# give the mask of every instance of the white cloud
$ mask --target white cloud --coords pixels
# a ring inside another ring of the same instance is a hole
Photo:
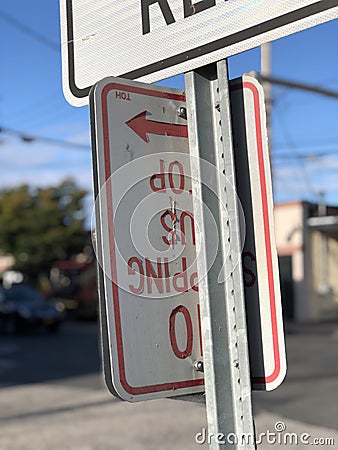
[[[12,187],[17,185],[26,183],[34,186],[43,186],[54,185],[58,183],[66,177],[72,177],[77,181],[79,185],[87,189],[91,190],[92,186],[91,159],[91,151],[84,149],[65,148],[39,142],[24,143],[15,138],[7,138],[0,146],[0,165],[1,169],[0,188],[7,187]]]
[[[329,157],[315,159],[306,161],[292,162],[285,161],[284,165],[274,164],[274,195],[276,202],[296,199],[318,201],[321,193],[325,192],[326,200],[333,204],[338,202],[338,179],[337,175],[338,165],[338,155],[333,155]]]

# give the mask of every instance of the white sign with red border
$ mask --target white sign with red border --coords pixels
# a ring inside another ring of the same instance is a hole
[[[134,401],[199,392],[204,390],[203,374],[195,369],[194,365],[202,356],[196,264],[195,236],[186,120],[180,117],[180,108],[185,106],[184,91],[162,88],[108,77],[96,85],[91,98],[95,174],[97,194],[96,211],[97,254],[102,270],[101,299],[103,303],[106,339],[105,351],[107,384],[114,394],[125,400]]]
[[[108,0],[60,0],[61,20],[61,39],[64,93],[68,101],[75,106],[80,106],[88,103],[88,96],[91,85],[108,76],[116,76],[148,82],[153,82],[209,64],[268,42],[338,17],[337,0],[198,0],[126,0],[119,2]]]
[[[246,234],[242,257],[245,292],[248,336],[250,363],[253,389],[260,389],[271,390],[277,387],[285,377],[286,369],[286,362],[278,262],[275,242],[271,174],[266,126],[266,118],[263,87],[253,77],[245,76],[231,82],[231,106],[234,135],[234,148],[237,182],[237,191],[244,210],[246,224],[245,229]]]
[[[98,83],[93,91],[91,102],[93,133],[95,185],[98,195],[96,203],[97,255],[102,268],[101,297],[105,327],[105,363],[107,384],[115,395],[130,401],[200,392],[204,389],[203,373],[196,371],[196,363],[203,360],[199,311],[198,284],[195,261],[197,254],[193,211],[186,120],[179,115],[180,108],[185,107],[185,97],[182,91],[137,83],[109,77]],[[284,377],[286,366],[278,270],[273,228],[271,181],[265,124],[264,98],[261,86],[254,78],[246,76],[231,83],[232,113],[239,193],[246,219],[246,239],[242,258],[245,285],[251,370],[253,388],[271,390],[278,386]],[[217,236],[218,230],[207,230]]]

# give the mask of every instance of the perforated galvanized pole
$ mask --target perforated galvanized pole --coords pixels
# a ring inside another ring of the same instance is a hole
[[[255,449],[251,397],[251,389],[241,259],[241,247],[238,200],[234,189],[227,189],[226,178],[234,188],[236,187],[230,109],[230,101],[226,60],[185,74],[185,80],[190,151],[193,157],[191,164],[193,184],[195,222],[199,230],[197,236],[200,252],[197,262],[198,272],[208,274],[199,282],[204,364],[207,417],[210,449],[230,448],[237,449]],[[215,262],[211,263],[211,237],[208,231],[207,210],[210,210],[217,225],[219,236],[219,245]],[[215,165],[219,174],[214,181],[216,195],[211,195],[210,190],[203,182],[204,178],[209,175],[204,172],[204,165],[198,162],[199,157]],[[218,280],[221,272],[225,281]]]

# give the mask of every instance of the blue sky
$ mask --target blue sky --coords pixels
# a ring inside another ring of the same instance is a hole
[[[0,50],[2,58],[0,77],[0,163],[1,167],[0,188],[26,183],[44,186],[57,183],[65,177],[72,176],[83,186],[90,190],[92,185],[89,114],[88,107],[76,108],[69,105],[63,97],[61,82],[61,58],[58,46],[60,42],[59,5],[58,0],[36,1],[12,0],[0,6]],[[272,140],[272,155],[275,201],[302,199],[317,201],[322,191],[328,203],[338,204],[338,99],[332,99],[319,95],[273,86]],[[272,45],[272,68],[273,76],[324,87],[338,92],[338,21],[336,20],[276,41]],[[229,59],[230,74],[232,78],[253,70],[260,71],[260,52],[258,48]],[[177,87],[183,87],[183,77],[177,77],[168,83]],[[47,140],[64,140],[70,144],[58,145]],[[22,137],[34,138],[31,142],[23,141]]]

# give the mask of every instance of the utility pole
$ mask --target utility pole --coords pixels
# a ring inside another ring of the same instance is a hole
[[[265,96],[266,116],[267,132],[269,153],[270,165],[272,171],[272,163],[271,128],[271,120],[272,98],[272,87],[270,81],[263,82],[263,87]],[[261,45],[261,67],[260,74],[263,79],[271,77],[271,44],[272,43],[268,42]],[[274,178],[272,173],[272,185]]]
[[[325,230],[320,230],[320,264],[319,268],[320,272],[320,277],[319,281],[318,290],[321,295],[326,295],[329,293],[328,270],[328,239]],[[327,217],[327,207],[325,197],[325,193],[323,190],[320,194],[320,201],[318,207],[318,217]]]
[[[271,43],[269,42],[261,45],[261,68],[260,73],[263,78],[270,78],[271,74]],[[267,121],[268,134],[268,138],[270,138],[271,118],[272,94],[272,89],[271,84],[268,80],[263,84],[265,96],[266,109]]]
[[[328,89],[317,86],[291,80],[278,78],[276,77],[265,75],[254,72],[248,73],[252,76],[254,76],[265,85],[266,84],[275,84],[289,88],[294,89],[301,90],[313,93],[315,93],[332,98],[338,98],[338,91]]]

